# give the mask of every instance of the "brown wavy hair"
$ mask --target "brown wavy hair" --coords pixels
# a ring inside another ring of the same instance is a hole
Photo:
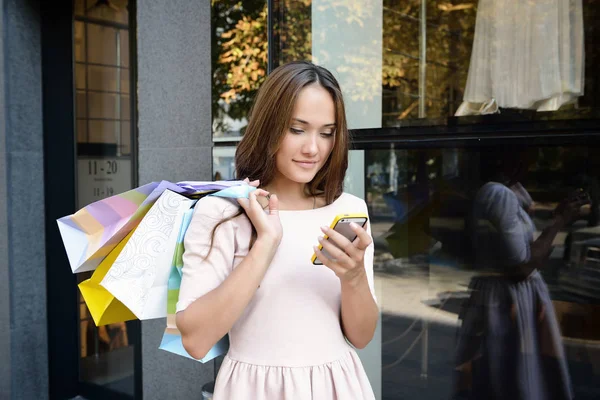
[[[236,178],[241,180],[247,178],[251,180],[259,179],[261,187],[267,185],[275,178],[276,168],[275,155],[289,129],[293,116],[293,111],[300,92],[309,85],[320,85],[330,94],[335,106],[335,129],[333,149],[326,162],[307,186],[308,195],[315,196],[324,194],[326,204],[330,204],[342,194],[344,177],[348,166],[348,155],[350,136],[347,125],[344,102],[339,84],[331,72],[324,68],[307,61],[296,61],[278,67],[269,75],[259,89],[248,117],[249,122],[242,139],[238,145],[235,154]],[[220,224],[242,215],[244,212],[242,208],[238,213],[219,222],[213,230],[211,238]],[[253,228],[251,246],[254,242],[256,234]]]
[[[335,104],[335,132],[332,152],[326,162],[307,186],[309,196],[324,194],[328,205],[341,195],[343,188],[343,182],[348,164],[349,136],[345,114],[345,108],[339,84],[333,75],[326,69],[306,61],[298,61],[280,66],[269,75],[259,90],[249,116],[249,123],[243,137],[236,150],[235,159],[237,179],[249,178],[252,180],[259,179],[261,186],[266,186],[273,180],[276,171],[275,155],[290,127],[294,107],[300,92],[307,86],[316,84],[327,90]]]

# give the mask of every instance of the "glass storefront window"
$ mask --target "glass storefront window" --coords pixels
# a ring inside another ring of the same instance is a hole
[[[99,21],[116,22],[124,24],[128,24],[128,17],[127,6],[128,0],[112,0],[108,1],[98,0],[76,0],[74,3],[74,13],[76,17],[86,17],[89,19],[94,19]]]
[[[235,0],[214,0],[212,4],[211,31],[212,37],[212,73],[213,77],[212,94],[212,102],[213,134],[215,138],[229,138],[234,140],[242,135],[247,122],[247,115],[250,109],[251,103],[258,88],[266,76],[267,70],[267,0],[255,0],[242,2]]]
[[[381,359],[382,399],[457,398],[457,391],[467,398],[490,398],[478,384],[491,386],[499,397],[502,391],[490,381],[529,370],[537,375],[526,399],[546,390],[566,390],[561,382],[572,381],[575,398],[592,400],[600,396],[597,367],[600,330],[596,322],[600,307],[600,291],[597,283],[600,276],[600,164],[595,156],[600,149],[596,146],[556,146],[530,147],[514,145],[476,148],[394,149],[365,149],[366,193],[375,244],[375,273],[382,316]],[[590,194],[591,203],[583,207],[581,218],[560,229],[553,239],[554,247],[539,266],[541,279],[529,277],[518,284],[508,284],[498,268],[507,257],[502,235],[487,229],[495,223],[493,218],[474,220],[484,207],[493,207],[488,212],[510,215],[509,207],[497,197],[483,198],[484,187],[492,181],[521,202],[518,221],[509,225],[506,235],[523,226],[531,226],[532,238],[537,238],[552,223],[555,209],[562,199],[580,187]],[[529,354],[543,354],[543,364],[523,358]],[[499,343],[482,342],[482,337]],[[532,382],[529,375],[523,382]]]
[[[221,147],[213,147],[213,180],[230,180],[235,179],[235,147],[227,146]]]
[[[274,11],[275,17],[273,23],[273,33],[276,38],[277,46],[273,46],[274,60],[279,64],[300,60],[312,60],[312,42],[313,36],[312,27],[311,10],[312,0],[288,1],[278,1],[274,1],[275,7]],[[289,30],[284,27],[294,26],[294,30]]]
[[[380,0],[359,1],[351,0],[341,1],[319,0],[293,1],[274,1],[274,51],[278,64],[299,59],[311,60],[331,69],[338,77],[356,120],[349,119],[352,129],[389,127],[467,125],[493,122],[508,125],[516,121],[541,121],[583,119],[599,119],[597,58],[599,53],[594,33],[599,22],[598,7],[594,1],[562,0],[557,4],[541,1],[513,5],[492,0],[469,0],[456,4],[440,1]]]
[[[130,85],[128,5],[127,0],[112,0],[108,2],[92,0],[79,0],[74,2],[74,72],[77,151],[77,186],[78,208],[112,195],[130,190],[133,184],[132,147],[131,129],[132,113],[130,105]],[[96,327],[80,293],[79,302],[80,361],[79,365],[80,381],[103,387],[110,391],[134,395],[134,347],[128,322]],[[78,283],[89,278],[93,272],[77,274]]]

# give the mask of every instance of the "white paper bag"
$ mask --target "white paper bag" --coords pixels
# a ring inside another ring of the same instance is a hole
[[[143,320],[166,317],[167,305],[167,285],[178,235],[185,211],[192,207],[196,201],[166,189],[144,217],[100,284],[132,311],[138,319]]]

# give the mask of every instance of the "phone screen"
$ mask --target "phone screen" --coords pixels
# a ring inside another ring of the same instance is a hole
[[[334,228],[335,231],[341,234],[353,243],[357,236],[350,226],[350,223],[353,222],[362,227],[366,224],[367,219],[362,217],[358,218],[354,217],[347,218],[343,218],[338,221]],[[326,249],[322,249],[323,254],[328,258],[332,258]],[[313,264],[318,265],[322,264],[319,260],[315,258]],[[333,241],[330,242],[339,247],[339,245]],[[326,239],[329,240],[329,238]]]

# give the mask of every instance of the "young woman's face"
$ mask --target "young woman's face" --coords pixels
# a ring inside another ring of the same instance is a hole
[[[276,154],[276,166],[279,177],[298,183],[309,183],[326,162],[333,148],[335,131],[335,106],[331,96],[324,87],[314,84],[306,87],[300,92],[293,111],[291,123]]]

